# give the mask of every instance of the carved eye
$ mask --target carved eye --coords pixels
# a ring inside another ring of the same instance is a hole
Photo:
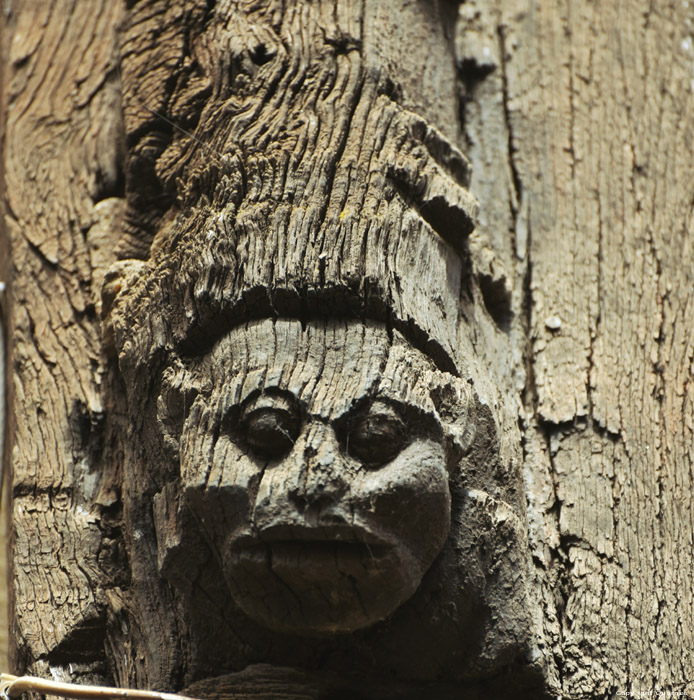
[[[276,459],[287,453],[292,447],[298,435],[300,426],[300,416],[297,409],[290,400],[282,396],[263,394],[251,402],[243,411],[242,421],[245,431],[245,441],[252,451],[260,457],[267,459]]]
[[[351,431],[348,438],[348,451],[368,466],[380,466],[392,460],[402,449],[406,443],[405,425],[401,417],[394,407],[378,400],[372,404],[367,412],[358,418]]]

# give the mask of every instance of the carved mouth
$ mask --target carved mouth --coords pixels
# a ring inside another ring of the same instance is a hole
[[[276,525],[234,538],[227,549],[226,569],[227,579],[237,604],[248,615],[271,629],[315,636],[349,632],[363,628],[385,617],[413,592],[397,541],[392,543],[364,528],[339,525],[325,527]]]
[[[383,559],[391,549],[391,545],[369,533],[358,532],[351,528],[339,526],[322,527],[290,526],[274,526],[261,531],[255,536],[246,536],[236,539],[231,546],[231,560],[239,563],[271,559],[272,565],[281,562],[286,565],[292,562],[296,565],[324,563],[333,566],[359,562],[366,567],[371,562]]]

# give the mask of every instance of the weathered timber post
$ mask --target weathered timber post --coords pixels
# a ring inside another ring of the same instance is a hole
[[[692,695],[694,611],[692,533],[692,191],[692,5],[676,2],[392,1],[14,0],[4,5],[3,80],[3,250],[9,250],[7,439],[12,503],[13,669],[59,679],[180,690],[203,697],[598,697],[659,691]]]
[[[395,683],[457,684],[531,666],[532,628],[526,572],[528,561],[518,425],[485,361],[476,318],[495,326],[481,298],[469,241],[478,206],[469,192],[469,163],[457,148],[456,81],[452,42],[456,7],[445,3],[352,5],[330,1],[291,6],[228,4],[188,11],[141,2],[130,13],[121,40],[124,119],[129,149],[126,227],[118,262],[106,276],[103,309],[126,388],[129,417],[123,487],[125,536],[133,578],[119,596],[108,634],[121,684],[177,685],[261,663],[343,675],[344,690]],[[152,42],[147,23],[158,6],[165,31]],[[398,26],[417,27],[419,45],[403,42]],[[121,659],[114,651],[128,643],[133,651]]]

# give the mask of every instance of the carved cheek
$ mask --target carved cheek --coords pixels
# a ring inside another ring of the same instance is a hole
[[[354,499],[358,504],[357,511],[394,544],[403,560],[408,559],[416,568],[420,577],[424,574],[440,551],[449,532],[451,516],[451,501],[445,457],[442,446],[434,440],[417,440],[409,445],[390,462],[379,469],[360,474],[353,486]]]
[[[218,425],[219,419],[214,410],[192,410],[183,432],[181,442],[181,482],[186,501],[201,524],[207,538],[213,542],[216,548],[222,547],[230,534],[247,531],[249,527],[250,507],[262,472],[255,461],[247,456],[226,434],[220,432]]]

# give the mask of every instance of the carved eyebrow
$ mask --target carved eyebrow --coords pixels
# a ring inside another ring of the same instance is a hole
[[[369,412],[374,404],[381,403],[393,408],[406,425],[412,428],[412,434],[416,435],[433,432],[443,436],[444,427],[440,417],[435,410],[428,410],[423,406],[408,402],[389,393],[367,394],[354,401],[352,405],[338,415],[311,410],[310,400],[296,396],[293,392],[276,386],[270,386],[254,390],[223,408],[226,415],[236,412],[236,420],[245,421],[254,411],[265,409],[284,411],[295,414],[302,420],[319,421],[333,426],[339,433],[344,434],[358,418]]]
[[[283,410],[292,413],[300,411],[300,401],[290,393],[277,389],[268,391],[267,389],[251,395],[238,404],[241,408],[242,414],[242,418],[250,414],[251,412],[265,408]]]
[[[381,394],[363,396],[339,415],[333,416],[311,411],[305,400],[298,397],[291,392],[277,387],[268,387],[260,390],[256,389],[247,396],[228,408],[229,411],[235,408],[240,410],[239,418],[243,420],[255,411],[264,409],[279,410],[300,414],[306,418],[339,426],[352,423],[361,416],[371,411],[374,405],[380,403],[395,410],[399,418],[405,423],[428,423],[442,429],[439,418],[435,413],[427,411],[420,407],[391,396]]]
[[[443,435],[443,426],[437,414],[427,411],[420,407],[390,396],[377,394],[360,400],[346,412],[330,421],[337,429],[345,435],[351,428],[356,420],[370,412],[374,404],[381,403],[393,408],[408,430],[410,435],[415,436],[425,432],[436,432],[439,436]]]

